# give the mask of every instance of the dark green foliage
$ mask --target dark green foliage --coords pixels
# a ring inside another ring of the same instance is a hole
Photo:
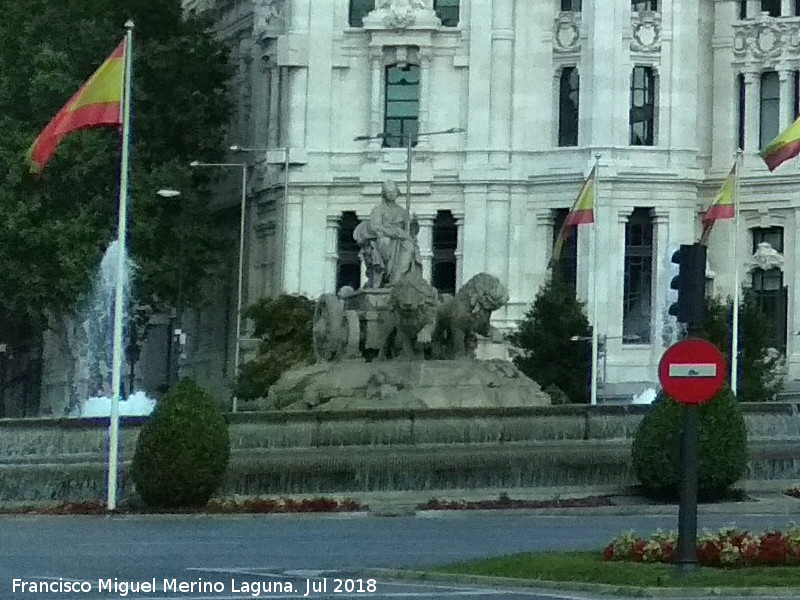
[[[517,330],[509,335],[509,341],[519,349],[519,355],[514,358],[514,362],[521,371],[545,389],[552,385],[558,386],[572,403],[587,403],[589,399],[589,388],[591,372],[591,328],[585,315],[583,304],[576,299],[574,288],[552,277],[539,291],[533,304],[519,324]],[[572,342],[573,336],[581,339]]]
[[[263,298],[246,311],[246,316],[254,321],[254,335],[261,339],[259,353],[255,359],[242,367],[237,380],[235,393],[239,399],[254,399],[266,396],[270,386],[276,382],[285,371],[299,364],[312,361],[313,352],[312,326],[315,307],[314,301],[302,295],[284,295],[274,298]]]
[[[721,498],[729,488],[745,474],[747,460],[747,434],[742,411],[733,393],[725,386],[714,398],[699,407],[698,448],[698,494],[703,499],[712,500]],[[661,392],[649,411],[644,417],[635,434],[632,446],[632,461],[635,472],[646,493],[655,497],[678,498],[681,471],[680,464],[680,443],[683,415],[683,407]]]
[[[178,280],[182,281],[181,299],[186,306],[201,305],[206,280],[219,272],[226,255],[219,233],[219,211],[207,201],[211,188],[210,176],[230,175],[227,169],[192,171],[189,161],[223,159],[222,143],[231,110],[226,87],[231,71],[226,46],[215,38],[207,18],[183,17],[180,0],[102,0],[65,2],[0,0],[0,156],[0,314],[43,328],[46,314],[70,311],[89,290],[92,276],[109,241],[115,237],[121,136],[114,128],[91,129],[66,136],[38,180],[28,175],[24,156],[33,139],[123,38],[125,20],[134,20],[132,137],[130,183],[129,248],[138,267],[134,291],[138,302],[161,309],[178,304]],[[182,191],[179,199],[166,200],[156,196],[155,191],[166,186]]]
[[[753,293],[747,289],[741,300],[739,310],[739,339],[738,398],[742,401],[765,401],[774,400],[776,395],[783,387],[784,358],[781,353],[770,347],[773,339],[773,325],[760,309]],[[717,298],[707,298],[704,319],[704,326],[698,336],[710,341],[718,347],[725,357],[728,370],[728,381],[731,367],[731,344],[733,313],[732,299],[728,299],[726,303]]]
[[[148,506],[158,508],[203,507],[220,485],[228,463],[230,447],[227,425],[212,398],[190,379],[183,379],[158,402],[150,420],[140,431],[133,462],[132,475],[138,493]]]

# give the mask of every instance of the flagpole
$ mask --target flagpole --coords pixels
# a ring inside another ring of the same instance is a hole
[[[740,174],[742,163],[742,150],[738,149],[736,153],[736,160],[734,182],[734,217],[733,264],[733,303],[732,326],[731,357],[731,389],[735,396],[738,390],[738,367],[739,359],[738,355],[739,347],[739,316],[740,294],[738,250],[739,223]]]
[[[126,238],[130,132],[130,111],[133,21],[125,22],[126,36],[122,106],[122,142],[120,168],[118,224],[118,239],[115,291],[113,335],[112,378],[112,394],[109,423],[108,474],[107,489],[107,510],[112,511],[116,509],[117,499],[119,428],[119,404],[121,393],[121,378],[123,337],[122,333],[123,325],[124,282],[125,265],[127,257]]]
[[[597,405],[598,385],[597,379],[598,371],[599,347],[598,317],[597,271],[598,249],[597,251],[598,230],[597,218],[595,219],[592,227],[593,233],[592,282],[593,309],[592,344],[591,390],[590,399],[591,405]],[[593,200],[593,213],[597,216],[598,208],[597,199],[600,180],[599,175],[599,162],[600,154],[595,154],[595,161],[593,169],[594,173]]]

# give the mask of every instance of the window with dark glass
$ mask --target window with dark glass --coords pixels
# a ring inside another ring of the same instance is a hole
[[[576,67],[565,67],[562,71],[560,79],[559,104],[559,119],[558,146],[576,146],[578,142],[578,117],[579,95],[579,75]]]
[[[433,7],[437,15],[441,21],[443,27],[457,27],[459,23],[459,4],[460,0],[434,0]]]
[[[768,12],[769,16],[776,17],[781,16],[781,0],[761,0],[761,12]]]
[[[553,268],[554,275],[559,275],[562,281],[570,285],[575,289],[577,280],[577,242],[578,236],[576,227],[573,227],[569,235],[563,242],[559,259]],[[569,208],[563,208],[554,210],[553,244],[555,244],[559,234],[569,212]]]
[[[363,27],[363,18],[374,9],[375,0],[350,0],[349,11],[349,25],[352,27]]]
[[[787,304],[788,296],[781,269],[773,268],[765,270],[757,268],[752,272],[752,289],[759,306],[766,317],[770,326],[769,335],[772,339],[772,345],[779,350],[785,351],[787,330]],[[784,231],[782,227],[752,228],[753,254],[757,251],[759,244],[768,243],[781,254],[784,250]]]
[[[653,67],[636,66],[633,70],[631,78],[630,113],[630,145],[654,145],[655,90],[655,79]]]
[[[561,11],[566,12],[582,12],[582,0],[561,0]]]
[[[658,11],[658,0],[632,0],[631,3],[632,12],[653,11]]]
[[[740,0],[739,5],[739,18],[742,19],[746,19],[747,17],[747,4],[748,0]],[[796,1],[800,2],[800,0]]]
[[[653,236],[654,230],[650,215],[650,210],[646,208],[636,208],[628,220],[625,230],[625,253],[623,311],[623,343],[649,343],[651,338],[652,288],[653,266]]]
[[[390,134],[383,139],[383,147],[405,147],[406,136],[411,136],[415,145],[418,126],[420,83],[420,70],[418,65],[405,64],[386,67],[385,94],[385,107],[384,132]]]
[[[780,86],[778,73],[775,71],[768,71],[761,74],[760,121],[760,148],[764,148],[771,141],[776,137],[779,131],[779,124]]]
[[[745,119],[746,97],[745,79],[743,74],[739,74],[737,77],[738,93],[738,148],[743,150],[745,147]]]
[[[796,16],[800,16],[800,0],[795,0],[794,5],[794,15]]]
[[[337,258],[336,291],[346,285],[358,290],[361,284],[361,268],[358,245],[353,238],[353,233],[360,220],[353,211],[342,212],[339,223],[337,246]]]
[[[793,119],[796,120],[800,114],[800,71],[796,70],[792,72],[793,80]]]
[[[432,243],[433,247],[432,284],[440,293],[454,295],[456,290],[456,260],[455,253],[457,249],[457,228],[455,220],[450,211],[438,211],[434,222]]]

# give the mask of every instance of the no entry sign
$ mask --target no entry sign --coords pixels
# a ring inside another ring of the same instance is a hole
[[[724,358],[716,346],[705,340],[693,338],[689,338],[673,344],[664,354],[659,364],[659,380],[664,391],[677,402],[684,404],[700,404],[712,398],[720,389],[726,374]]]

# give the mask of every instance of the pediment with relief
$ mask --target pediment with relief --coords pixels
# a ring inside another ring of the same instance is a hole
[[[369,29],[384,28],[393,30],[406,29],[412,27],[426,26],[437,27],[440,22],[432,9],[427,8],[424,0],[377,0],[375,7],[364,19],[364,28]]]

